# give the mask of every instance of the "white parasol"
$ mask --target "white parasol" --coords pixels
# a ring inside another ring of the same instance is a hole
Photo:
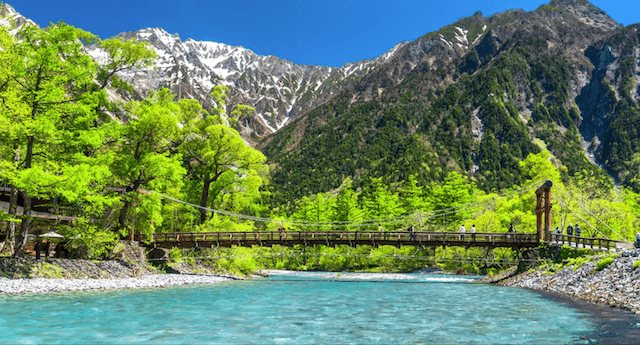
[[[64,236],[59,234],[52,231],[41,235],[39,237],[56,238],[64,238]]]

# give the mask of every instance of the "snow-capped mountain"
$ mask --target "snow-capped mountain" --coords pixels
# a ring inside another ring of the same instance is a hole
[[[4,3],[0,3],[0,26],[11,27],[10,32],[13,35],[15,35],[25,23],[35,24],[34,22],[18,13],[11,5]]]
[[[378,58],[346,64],[340,68],[317,66],[297,65],[289,61],[273,56],[261,56],[248,49],[214,42],[188,40],[182,41],[177,34],[170,34],[161,28],[149,28],[133,32],[128,32],[117,35],[126,38],[149,42],[159,57],[153,67],[122,72],[118,76],[132,83],[139,98],[143,97],[151,90],[165,86],[173,90],[179,98],[193,98],[199,100],[208,109],[214,105],[209,95],[214,85],[221,84],[229,87],[227,109],[232,110],[235,104],[247,104],[256,108],[256,116],[242,121],[241,133],[250,143],[283,127],[288,121],[326,101],[339,92],[343,83],[355,79],[364,75],[377,65],[387,60],[407,43],[400,43]],[[87,50],[96,60],[100,61],[100,50],[96,46]]]

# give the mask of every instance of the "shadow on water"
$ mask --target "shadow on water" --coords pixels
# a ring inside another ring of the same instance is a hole
[[[553,293],[530,290],[541,295],[546,298],[569,307],[577,310],[586,318],[591,322],[596,325],[596,329],[592,332],[583,336],[577,344],[640,344],[640,316],[625,310],[600,304],[594,304],[577,300],[568,296]]]

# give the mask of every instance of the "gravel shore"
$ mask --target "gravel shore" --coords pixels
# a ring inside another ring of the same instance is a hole
[[[40,278],[18,279],[0,278],[0,294],[46,293],[58,292],[96,290],[138,289],[168,287],[195,284],[213,284],[243,278],[223,276],[202,275],[165,274],[156,274],[133,278],[111,279],[58,279]]]
[[[193,274],[180,264],[169,274],[164,274],[152,268],[145,262],[135,262],[120,260],[109,260],[101,261],[56,259],[36,260],[30,257],[16,259],[8,258],[0,258],[0,295],[32,293],[44,293],[74,291],[155,288],[197,284],[213,284],[233,280],[244,279],[240,277],[200,272]]]
[[[624,252],[609,265],[599,272],[595,270],[598,260],[587,263],[574,270],[574,266],[567,267],[555,273],[545,272],[539,269],[532,272],[525,272],[498,282],[498,284],[504,286],[519,287],[562,294],[588,302],[602,304],[625,309],[640,315],[640,268],[634,268],[633,264],[640,259],[640,250],[633,249]]]

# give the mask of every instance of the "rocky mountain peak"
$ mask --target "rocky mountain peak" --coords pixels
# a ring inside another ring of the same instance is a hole
[[[557,9],[563,9],[568,11],[580,19],[584,24],[610,30],[621,28],[623,26],[616,22],[602,10],[589,2],[585,0],[553,0],[548,5],[544,5],[540,8],[545,8],[550,10]]]
[[[388,60],[405,46],[407,42],[399,43],[384,54],[374,59],[348,63],[339,68],[299,65],[272,55],[262,56],[240,46],[232,46],[221,43],[188,39],[183,42],[177,34],[171,34],[160,28],[147,28],[132,32],[127,32],[117,35],[126,39],[134,38],[140,41],[146,41],[153,47],[158,57],[153,67],[119,73],[120,77],[132,83],[137,93],[134,97],[141,98],[154,89],[165,87],[172,89],[179,98],[187,97],[199,100],[206,109],[215,106],[208,95],[214,86],[220,84],[229,87],[227,106],[230,112],[236,104],[247,104],[256,108],[256,116],[240,120],[240,132],[249,143],[254,143],[263,137],[280,129],[290,120],[332,98],[342,90],[343,84],[348,84],[366,74],[372,69]],[[98,47],[89,49],[91,55],[97,59],[101,54]]]
[[[0,3],[0,25],[7,27],[12,26],[14,27],[10,31],[14,36],[17,32],[24,24],[29,23],[38,26],[34,22],[18,13],[10,4]]]

